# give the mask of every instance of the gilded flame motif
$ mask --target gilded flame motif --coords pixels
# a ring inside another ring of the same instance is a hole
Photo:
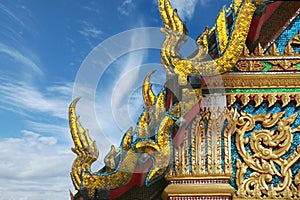
[[[254,52],[250,54],[246,44],[239,60],[235,66],[235,70],[243,72],[247,71],[256,72],[265,72],[288,71],[299,71],[300,61],[300,56],[299,52],[295,53],[293,49],[292,44],[298,44],[299,35],[296,35],[288,42],[286,46],[283,54],[279,54],[278,50],[275,43],[273,43],[268,52],[264,52],[264,51],[260,44],[255,48]]]
[[[291,92],[289,94],[288,92],[284,93],[276,92],[278,93],[235,93],[227,94],[227,103],[228,107],[231,107],[238,100],[240,100],[242,104],[242,107],[246,106],[252,99],[255,103],[254,107],[256,108],[260,106],[263,102],[268,102],[268,106],[269,108],[273,106],[276,102],[282,102],[282,108],[283,108],[288,105],[288,103],[292,102],[296,102],[295,107],[299,107],[300,105],[300,94]]]

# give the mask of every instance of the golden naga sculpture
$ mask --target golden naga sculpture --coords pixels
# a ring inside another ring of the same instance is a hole
[[[187,30],[185,25],[179,17],[176,11],[171,6],[169,0],[159,0],[159,10],[164,24],[164,28],[162,28],[162,32],[167,36],[163,44],[161,52],[162,63],[167,73],[175,73],[179,75],[179,80],[182,85],[186,84],[187,75],[192,73],[199,74],[206,76],[220,74],[229,70],[236,64],[245,44],[251,22],[251,20],[256,8],[252,0],[238,1],[234,1],[233,5],[234,7],[234,14],[236,18],[235,25],[229,35],[227,32],[227,28],[225,14],[225,10],[223,9],[217,18],[216,27],[218,33],[218,37],[220,53],[219,58],[207,61],[206,55],[208,55],[207,38],[209,33],[216,28],[212,28],[209,32],[207,28],[204,33],[198,37],[197,42],[198,48],[197,52],[186,59],[178,52],[187,39]]]
[[[119,149],[112,146],[111,150],[105,158],[106,169],[104,171],[92,173],[91,168],[92,163],[98,159],[98,150],[95,143],[90,138],[87,130],[82,127],[79,120],[75,112],[75,108],[79,98],[75,99],[71,104],[69,110],[70,128],[75,147],[71,149],[78,156],[73,164],[71,175],[75,189],[87,188],[91,197],[94,196],[95,189],[99,188],[116,189],[128,183],[135,171],[139,158],[143,153],[147,153],[153,160],[153,164],[149,171],[145,184],[150,184],[157,178],[161,176],[166,172],[170,162],[171,140],[171,130],[175,122],[180,116],[180,107],[178,103],[165,111],[165,91],[162,91],[155,99],[149,81],[151,73],[146,77],[143,89],[144,99],[146,106],[141,116],[136,129],[130,128],[125,134]],[[155,133],[150,131],[150,127],[158,127]],[[138,138],[133,141],[133,136],[136,134]],[[156,138],[151,140],[151,134]]]

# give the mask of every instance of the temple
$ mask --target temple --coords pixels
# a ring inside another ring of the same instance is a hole
[[[187,39],[187,27],[168,0],[158,0],[158,8],[162,18],[163,26],[161,30],[165,37],[161,50],[161,60],[167,74],[165,85],[157,95],[151,90],[151,72],[146,76],[142,90],[145,106],[135,128],[129,128],[124,135],[118,148],[113,146],[105,158],[105,166],[97,172],[91,172],[91,166],[98,158],[98,149],[86,130],[81,125],[75,111],[77,99],[72,102],[69,108],[69,118],[71,134],[74,142],[73,152],[77,155],[72,167],[71,176],[77,194],[70,196],[73,200],[130,199],[198,200],[263,199],[300,199],[300,118],[299,114],[300,104],[300,1],[234,0],[229,8],[221,10],[213,27],[207,28],[196,40],[197,48],[191,55],[185,58],[180,53],[180,49]]]

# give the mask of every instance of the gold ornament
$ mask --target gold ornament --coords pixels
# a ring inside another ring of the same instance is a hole
[[[165,95],[163,90],[153,101],[153,94],[149,80],[151,73],[145,78],[143,92],[144,101],[147,107],[141,116],[137,124],[137,132],[131,128],[124,135],[120,148],[116,148],[112,145],[110,152],[106,155],[105,160],[106,168],[99,173],[91,171],[91,164],[97,160],[99,153],[95,143],[91,139],[87,130],[82,127],[79,120],[75,112],[75,108],[79,98],[75,99],[71,104],[69,108],[69,120],[71,133],[75,147],[71,149],[77,156],[72,167],[71,178],[76,189],[87,188],[89,192],[90,197],[94,196],[95,189],[100,188],[116,189],[123,186],[130,181],[133,174],[139,161],[140,155],[147,153],[153,160],[153,165],[149,172],[145,183],[150,183],[157,178],[165,173],[169,165],[170,159],[171,143],[170,134],[176,119],[180,117],[180,104],[175,105],[167,111],[165,111]],[[157,133],[151,132],[150,126],[158,127]],[[151,134],[156,135],[157,140],[150,138]],[[133,135],[138,135],[136,140],[133,144]],[[114,160],[119,160],[118,164]]]
[[[236,19],[235,26],[230,39],[226,31],[225,10],[222,10],[217,21],[217,31],[220,42],[220,48],[222,55],[217,59],[210,61],[198,60],[194,58],[195,56],[199,57],[199,54],[189,57],[189,59],[184,59],[179,52],[181,45],[187,41],[187,29],[175,10],[171,6],[169,0],[159,0],[159,9],[164,25],[162,31],[166,36],[161,51],[162,63],[168,74],[175,72],[175,73],[179,75],[179,84],[184,86],[187,82],[187,75],[193,73],[202,74],[200,75],[207,76],[214,75],[226,72],[232,68],[236,63],[243,50],[244,45],[247,37],[252,17],[255,10],[255,7],[251,0],[247,0],[242,4],[240,4],[239,10],[236,14]],[[205,35],[207,36],[207,32],[202,36],[199,43],[204,45],[200,47],[199,51],[203,48],[205,53],[206,48],[205,46]],[[204,56],[201,54],[200,58]]]
[[[281,157],[284,155],[290,150],[292,144],[293,134],[300,131],[300,127],[293,129],[291,127],[298,115],[298,112],[285,118],[284,119],[285,111],[277,113],[259,114],[253,116],[247,113],[241,112],[239,117],[238,117],[235,143],[237,150],[242,160],[236,159],[237,172],[236,173],[236,183],[238,188],[237,195],[240,198],[252,198],[259,199],[263,198],[280,199],[300,198],[298,190],[296,186],[298,182],[292,183],[292,178],[291,168],[300,158],[300,144],[297,148],[289,157],[285,158]],[[283,181],[275,186],[272,181],[275,176],[279,177]],[[254,127],[258,123],[262,124],[262,129],[254,131]],[[251,173],[249,177],[245,178],[246,171],[251,169]],[[250,150],[245,149],[249,144]],[[250,132],[251,136],[246,136]],[[271,129],[276,126],[275,130]],[[298,175],[294,178],[296,179]]]

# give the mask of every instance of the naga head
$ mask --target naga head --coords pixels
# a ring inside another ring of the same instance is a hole
[[[216,25],[210,29],[207,26],[204,31],[196,40],[197,49],[189,56],[185,58],[179,53],[182,46],[187,40],[188,31],[185,24],[178,15],[176,9],[173,9],[169,0],[159,0],[159,10],[164,26],[162,29],[162,33],[166,35],[161,51],[161,55],[162,63],[168,75],[174,73],[179,76],[179,85],[186,85],[187,81],[187,76],[190,74],[199,74],[202,76],[208,76],[221,74],[230,70],[237,62],[243,50],[253,16],[257,6],[266,1],[260,0],[234,0],[231,6],[226,11],[223,7],[216,21]],[[231,15],[235,22],[228,22],[227,15]]]

